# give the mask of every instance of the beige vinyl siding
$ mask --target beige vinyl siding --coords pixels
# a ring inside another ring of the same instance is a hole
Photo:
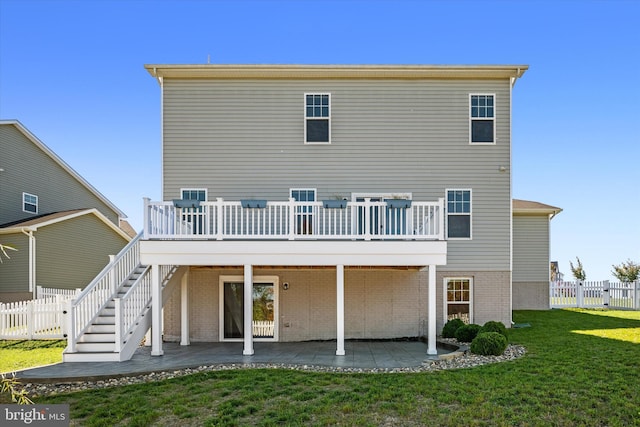
[[[91,208],[97,208],[115,224],[118,224],[118,214],[114,211],[53,160],[14,126],[6,124],[0,126],[0,157],[4,171],[0,173],[0,184],[3,188],[0,192],[0,224],[31,218],[35,215],[22,211],[22,193],[26,192],[38,196],[38,214],[43,214],[76,209]]]
[[[11,259],[6,259],[2,254],[3,262],[0,266],[0,293],[9,292],[29,292],[29,240],[27,236],[21,233],[14,234],[0,234],[0,243],[12,246],[18,251],[6,251]]]
[[[104,267],[109,261],[108,255],[117,254],[128,242],[93,214],[88,214],[40,228],[36,234],[37,246],[37,284],[41,286],[72,289],[85,287]]]
[[[549,228],[550,222],[548,216],[520,216],[516,215],[513,219],[513,282],[542,282],[547,283],[549,279],[550,269]]]
[[[469,188],[473,190],[473,240],[449,242],[448,265],[439,269],[504,271],[510,268],[510,94],[509,80],[455,81],[436,80],[316,81],[242,81],[180,80],[164,79],[163,156],[164,200],[179,197],[180,188],[207,188],[210,201],[220,196],[231,201],[246,198],[287,199],[290,188],[318,188],[318,200],[339,196],[350,197],[352,193],[411,193],[415,201],[433,201],[445,196],[445,189]],[[469,93],[493,93],[496,97],[496,145],[469,145]],[[331,93],[331,144],[304,145],[304,93]],[[504,165],[506,172],[497,172]]]

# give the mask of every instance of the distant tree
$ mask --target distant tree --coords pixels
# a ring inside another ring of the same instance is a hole
[[[11,246],[2,244],[0,242],[0,253],[1,251],[0,258],[0,262],[1,264],[3,262],[2,257],[3,254],[7,259],[10,259],[9,254],[8,256],[7,250],[17,251],[17,249]]]
[[[619,265],[612,265],[613,268],[612,273],[616,278],[622,282],[629,283],[638,280],[640,273],[640,264],[634,262],[629,259],[625,262],[623,262]]]
[[[586,280],[586,273],[580,260],[577,256],[576,258],[577,263],[576,267],[571,261],[569,261],[571,270],[573,275],[576,280],[582,281]]]

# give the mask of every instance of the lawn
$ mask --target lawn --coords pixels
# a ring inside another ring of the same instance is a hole
[[[60,362],[62,361],[62,353],[67,344],[64,340],[46,340],[38,341],[16,340],[0,340],[0,373],[11,372],[31,367],[45,365]]]
[[[549,425],[620,426],[640,425],[640,312],[569,310],[519,311],[514,313],[515,323],[529,323],[532,327],[509,330],[511,341],[526,346],[529,352],[518,360],[468,369],[412,374],[335,374],[263,369],[208,372],[155,383],[95,390],[36,399],[36,403],[70,403],[73,422],[79,425],[109,426],[114,425],[239,425],[436,425],[545,426]]]

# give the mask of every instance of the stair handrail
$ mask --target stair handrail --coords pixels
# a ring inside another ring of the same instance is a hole
[[[70,301],[67,309],[69,321],[67,330],[68,352],[76,352],[76,344],[81,335],[87,330],[93,321],[116,293],[121,283],[139,266],[140,254],[140,247],[139,243],[143,235],[142,231],[122,249],[103,269],[76,298]]]
[[[129,335],[133,332],[138,324],[140,319],[151,307],[152,300],[151,291],[151,267],[147,266],[140,276],[131,286],[129,290],[120,298],[115,298],[115,341],[116,345],[115,350],[118,354],[122,349],[122,347],[128,340]],[[165,287],[175,271],[177,267],[169,265],[160,265],[160,270],[161,286]]]

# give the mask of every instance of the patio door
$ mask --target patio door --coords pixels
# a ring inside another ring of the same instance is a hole
[[[221,341],[241,341],[244,337],[244,298],[245,286],[241,277],[221,278],[220,287],[220,335]],[[251,292],[253,299],[252,328],[254,340],[277,341],[277,280],[257,280],[253,284]]]

